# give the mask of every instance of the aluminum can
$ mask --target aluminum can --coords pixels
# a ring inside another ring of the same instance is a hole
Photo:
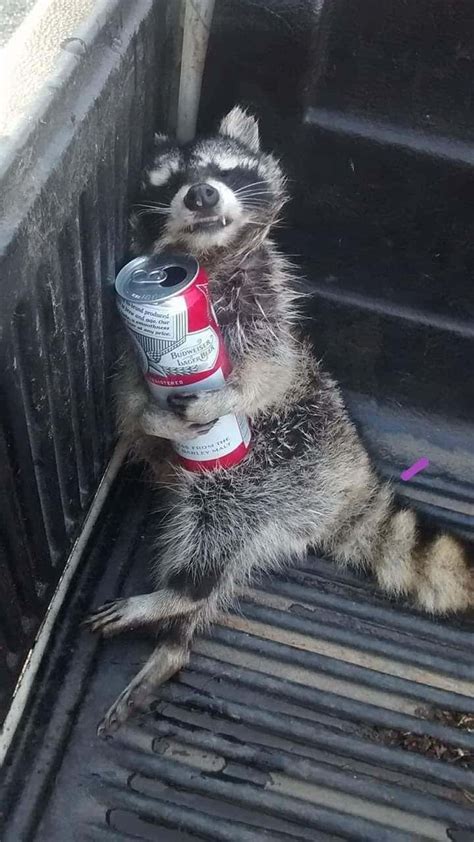
[[[148,387],[153,397],[163,409],[169,410],[168,396],[179,391],[195,393],[202,390],[215,390],[223,387],[232,368],[210,299],[207,275],[194,256],[177,254],[158,254],[135,258],[119,272],[115,284],[118,309],[134,342]],[[187,470],[196,471],[228,468],[239,463],[246,456],[249,449],[251,436],[248,420],[244,415],[229,414],[219,418],[210,431],[187,442],[172,443],[180,462]]]

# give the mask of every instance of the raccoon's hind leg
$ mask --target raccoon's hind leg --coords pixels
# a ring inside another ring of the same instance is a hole
[[[188,663],[193,636],[197,628],[205,628],[216,615],[219,599],[224,594],[220,583],[221,575],[215,560],[211,568],[206,568],[205,559],[201,558],[200,566],[191,558],[181,561],[181,567],[171,564],[172,551],[169,547],[161,560],[161,577],[164,587],[155,593],[125,600],[134,607],[131,612],[136,623],[138,617],[143,618],[148,609],[146,625],[157,633],[159,644],[144,666],[112,705],[98,728],[99,735],[118,729],[134,711],[145,708],[160,685]],[[103,633],[108,634],[108,625],[104,626]],[[105,623],[109,616],[105,610]]]
[[[414,511],[397,506],[387,485],[381,484],[351,509],[341,521],[337,530],[326,543],[325,548],[337,560],[373,571],[381,588],[394,596],[407,595],[413,599],[419,608],[433,614],[443,614],[464,611],[474,608],[474,572],[469,561],[467,547],[458,539],[425,526],[420,518]]]
[[[152,699],[158,687],[165,682],[188,663],[193,635],[200,622],[205,622],[206,611],[195,611],[186,617],[177,617],[171,620],[165,621],[159,635],[159,643],[143,667],[127,686],[109,709],[98,727],[97,732],[99,736],[104,736],[108,733],[115,731],[135,712],[146,708]]]
[[[102,736],[108,732],[117,730],[136,710],[143,710],[153,698],[157,688],[188,663],[194,634],[198,628],[201,630],[207,627],[217,614],[219,588],[215,587],[207,599],[197,598],[193,610],[187,614],[170,618],[159,624],[157,629],[158,645],[144,666],[111,706],[97,729],[98,736]]]
[[[278,568],[290,555],[302,556],[307,542],[297,538],[283,523],[254,523],[253,533],[249,531],[247,522],[236,516],[233,530],[229,521],[218,518],[214,530],[210,523],[207,530],[193,530],[191,510],[186,526],[192,539],[187,545],[189,550],[192,546],[195,551],[182,555],[186,542],[178,543],[181,555],[180,567],[173,558],[175,542],[170,543],[161,557],[157,575],[158,581],[168,593],[173,592],[183,605],[193,605],[193,609],[157,623],[159,644],[143,668],[113,704],[98,728],[99,735],[115,730],[137,709],[143,709],[153,697],[158,687],[188,663],[192,641],[196,631],[206,629],[220,612],[231,604],[235,595],[250,581],[255,570],[263,571]],[[167,524],[173,535],[173,525],[171,519]],[[228,550],[232,540],[232,553]],[[241,530],[236,529],[241,521]]]

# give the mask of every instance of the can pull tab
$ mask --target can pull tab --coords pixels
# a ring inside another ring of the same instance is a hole
[[[148,272],[142,269],[137,269],[132,274],[132,279],[134,283],[140,284],[159,283],[161,284],[167,280],[167,273],[162,269],[156,269],[150,272]]]

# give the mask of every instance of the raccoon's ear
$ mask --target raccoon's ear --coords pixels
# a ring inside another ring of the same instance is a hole
[[[236,140],[250,148],[254,152],[258,152],[260,148],[258,123],[256,119],[239,106],[235,106],[221,121],[218,133]]]

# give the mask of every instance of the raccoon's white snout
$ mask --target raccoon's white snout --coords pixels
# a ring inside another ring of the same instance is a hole
[[[208,179],[208,181],[189,185],[179,191],[176,198],[181,204],[181,211],[186,216],[191,217],[194,223],[214,216],[223,221],[224,226],[241,215],[241,205],[233,191],[223,183],[218,180]],[[172,203],[172,208],[175,207],[177,211],[176,203]]]
[[[164,236],[161,240],[161,248],[167,242],[178,242],[191,252],[196,254],[214,247],[226,247],[238,235],[246,221],[244,209],[236,193],[219,179],[209,177],[204,181],[188,182],[179,189],[171,201],[164,226]]]

